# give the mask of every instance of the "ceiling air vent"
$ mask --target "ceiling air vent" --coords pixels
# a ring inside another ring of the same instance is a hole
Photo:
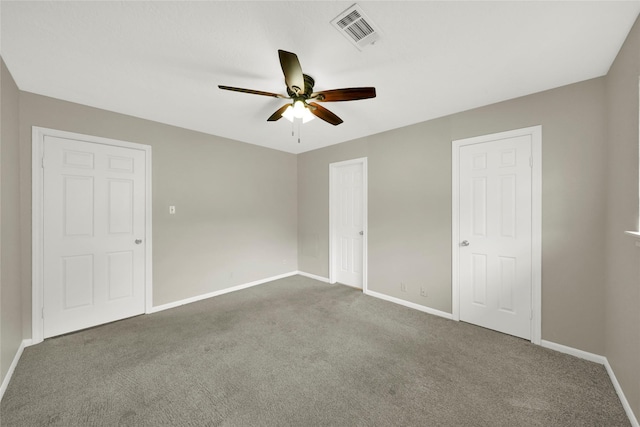
[[[360,50],[365,47],[375,43],[380,37],[380,32],[377,27],[362,10],[359,5],[354,4],[331,21],[331,24],[351,42],[355,46]]]

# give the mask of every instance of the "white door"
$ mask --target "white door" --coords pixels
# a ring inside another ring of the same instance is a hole
[[[363,162],[347,162],[332,166],[332,197],[334,207],[333,218],[333,253],[335,281],[347,285],[361,289],[363,288],[364,246],[365,218],[364,167]]]
[[[43,203],[44,228],[43,251],[43,304],[44,338],[50,337],[144,313],[145,303],[145,151],[49,136],[44,137],[44,180]]]
[[[459,272],[460,320],[527,339],[531,339],[532,299],[532,173],[531,164],[532,148],[530,134],[461,146],[459,153]]]

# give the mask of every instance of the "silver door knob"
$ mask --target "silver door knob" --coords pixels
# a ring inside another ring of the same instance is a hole
[[[135,244],[139,244],[138,245],[142,243],[142,239],[136,239],[135,242]]]
[[[469,241],[465,240],[461,242],[460,245],[461,246],[468,246],[470,245]]]
[[[363,231],[361,231],[360,230],[359,235],[363,235]]]

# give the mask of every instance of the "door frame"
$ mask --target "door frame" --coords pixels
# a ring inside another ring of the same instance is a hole
[[[44,280],[43,273],[44,251],[44,231],[43,227],[44,215],[44,171],[43,167],[44,141],[46,136],[56,137],[86,142],[140,150],[145,151],[145,211],[145,297],[145,313],[150,313],[152,309],[152,191],[151,146],[142,144],[40,127],[32,126],[32,133],[32,343],[36,344],[44,340],[44,321],[43,317],[44,299]]]
[[[363,236],[363,254],[362,277],[362,290],[365,294],[368,289],[368,278],[367,276],[368,264],[368,184],[367,157],[363,157],[349,160],[331,163],[329,165],[329,283],[336,284],[337,252],[336,244],[338,240],[335,238],[336,230],[335,208],[339,206],[338,193],[336,186],[335,179],[339,167],[357,164],[361,164],[363,172],[363,208],[362,212]]]
[[[459,204],[460,189],[459,176],[459,151],[463,146],[522,136],[530,136],[531,140],[532,199],[531,210],[532,227],[531,244],[532,287],[531,292],[531,343],[541,345],[541,252],[542,212],[541,207],[542,185],[542,125],[530,127],[452,141],[452,238],[451,242],[452,258],[452,318],[458,322],[460,318],[459,250],[458,242],[460,241],[459,230],[460,209]]]

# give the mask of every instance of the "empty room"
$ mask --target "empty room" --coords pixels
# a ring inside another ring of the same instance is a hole
[[[317,426],[640,426],[640,1],[0,1],[0,426]]]

